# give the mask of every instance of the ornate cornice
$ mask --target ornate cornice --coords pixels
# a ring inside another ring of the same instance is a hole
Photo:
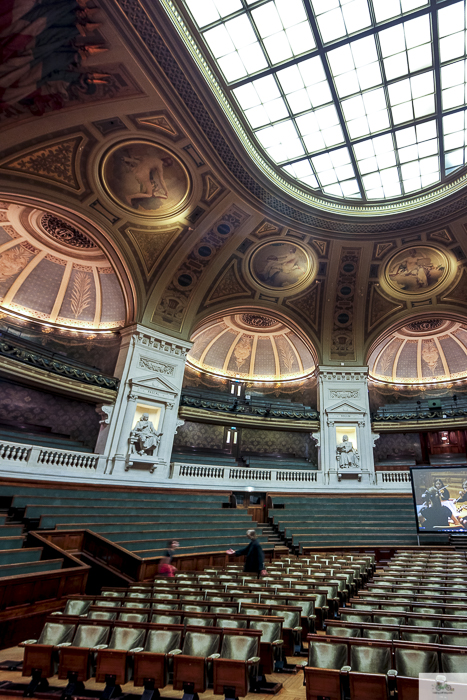
[[[392,203],[378,215],[370,210],[362,211],[348,205],[346,213],[344,204],[329,205],[329,218],[310,206],[310,202],[301,209],[270,191],[261,183],[260,178],[265,179],[258,169],[258,177],[254,177],[240,160],[211,115],[216,111],[215,99],[203,101],[196,91],[194,86],[179,66],[149,15],[138,0],[118,0],[120,7],[147,50],[158,65],[213,149],[233,177],[263,207],[267,207],[281,219],[293,221],[295,225],[317,228],[330,233],[366,235],[399,231],[428,225],[451,218],[467,208],[467,196],[463,193],[463,183],[459,181],[457,191],[440,206],[427,202],[425,193],[402,204]],[[402,217],[409,210],[424,205],[428,207],[414,216]],[[446,196],[448,185],[437,190],[438,197]],[[368,219],[373,216],[373,222],[361,223],[355,219],[359,216]],[[178,38],[172,29],[171,36]]]

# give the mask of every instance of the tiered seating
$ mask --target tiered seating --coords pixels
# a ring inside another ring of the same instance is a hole
[[[9,577],[13,577],[26,574],[33,574],[60,569],[63,563],[63,559],[40,561],[42,554],[42,548],[22,548],[24,539],[21,525],[5,525],[6,516],[0,514],[0,578]]]
[[[238,461],[230,455],[220,453],[208,452],[202,452],[198,451],[194,452],[189,451],[181,452],[174,452],[171,457],[171,462],[183,463],[195,465],[200,465],[232,467],[238,467]]]
[[[279,510],[270,509],[269,514],[274,526],[298,552],[303,552],[303,548],[309,547],[344,546],[374,546],[388,544],[396,546],[416,545],[417,541],[412,498],[403,496],[315,496],[292,496],[271,494],[273,498],[274,508],[283,507]]]
[[[43,432],[39,430],[34,430],[32,426],[30,429],[19,430],[14,428],[0,423],[0,442],[4,441],[30,445],[37,445],[52,449],[69,450],[90,453],[94,452],[91,448],[86,446],[81,442],[76,440],[72,440],[69,436],[61,434],[55,434],[51,432]]]
[[[277,457],[270,455],[247,455],[242,459],[252,468],[299,470],[317,470],[317,466],[311,464],[304,459],[296,458],[292,456],[288,458],[279,456]]]
[[[182,541],[176,555],[223,551],[231,547],[239,548],[245,544],[245,531],[255,525],[245,509],[223,509],[222,505],[228,501],[228,495],[215,493],[200,494],[183,492],[119,491],[101,489],[92,491],[71,487],[57,491],[48,487],[10,485],[6,483],[1,485],[3,496],[11,496],[11,510],[35,529],[56,529],[65,530],[88,529],[142,558],[151,558],[164,556],[167,540],[174,538]],[[265,543],[264,548],[272,550],[274,545]]]
[[[313,700],[322,695],[334,700],[340,700],[342,692],[352,700],[385,700],[397,690],[399,700],[419,700],[419,673],[467,673],[467,563],[464,554],[408,551],[398,553],[383,572],[376,574],[368,583],[368,587],[349,601],[350,606],[338,610],[339,621],[329,621],[326,628],[326,636],[309,635],[309,658],[305,673],[307,689],[307,700]]]

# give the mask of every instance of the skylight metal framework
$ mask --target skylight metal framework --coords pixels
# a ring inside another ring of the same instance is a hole
[[[467,137],[467,99],[466,0],[179,0],[179,7],[224,90],[261,149],[280,172],[324,195],[367,203],[404,197],[439,185],[466,165]]]

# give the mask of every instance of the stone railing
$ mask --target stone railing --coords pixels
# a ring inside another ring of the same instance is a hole
[[[376,481],[378,485],[386,485],[397,486],[410,486],[411,484],[410,471],[381,471],[376,473]]]
[[[170,478],[177,482],[205,485],[209,483],[218,486],[237,488],[241,485],[247,487],[251,485],[269,489],[277,484],[286,484],[289,488],[293,485],[298,485],[300,489],[306,484],[322,485],[322,472],[310,470],[259,469],[255,468],[213,466],[207,465],[196,465],[184,463],[171,463]]]
[[[15,469],[24,466],[30,473],[34,468],[58,475],[69,470],[78,471],[97,472],[101,456],[96,454],[50,448],[37,445],[25,445],[7,441],[0,441],[0,468]]]

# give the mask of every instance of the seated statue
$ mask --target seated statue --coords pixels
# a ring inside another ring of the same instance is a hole
[[[152,423],[149,419],[149,414],[144,413],[133,429],[130,434],[130,454],[147,455],[152,456],[159,446],[162,434],[156,431]]]
[[[339,468],[343,469],[348,468],[358,468],[360,459],[358,451],[353,446],[347,435],[343,435],[342,442],[337,445],[336,452],[336,457]]]

